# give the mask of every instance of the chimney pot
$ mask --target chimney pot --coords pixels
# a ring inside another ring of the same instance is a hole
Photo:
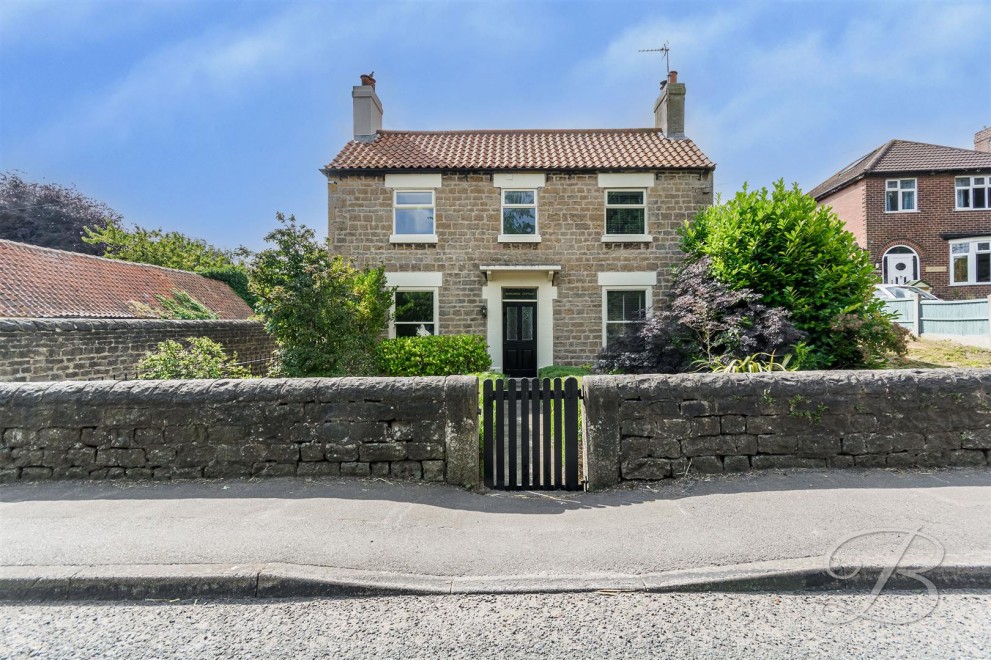
[[[371,86],[374,90],[376,81],[373,76],[374,72],[370,74],[360,74],[361,86]]]
[[[678,72],[676,71],[670,71],[668,74],[668,82],[672,84],[678,82],[677,80]]]

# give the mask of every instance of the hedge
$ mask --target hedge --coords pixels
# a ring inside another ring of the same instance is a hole
[[[440,376],[469,374],[485,371],[492,365],[486,341],[483,337],[475,335],[441,335],[437,336],[407,337],[384,340],[377,346],[377,357],[381,374],[388,376]]]

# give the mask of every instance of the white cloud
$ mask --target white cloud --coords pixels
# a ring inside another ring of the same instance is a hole
[[[267,18],[250,27],[238,29],[213,28],[185,41],[170,43],[135,63],[116,81],[75,101],[59,121],[45,130],[39,139],[45,144],[62,145],[83,140],[127,137],[132,131],[158,122],[171,121],[178,113],[208,111],[210,106],[266,84],[279,76],[298,73],[313,67],[319,55],[334,44],[335,35],[345,32],[344,26],[330,25],[317,4],[294,5],[279,15]]]
[[[984,2],[944,3],[864,3],[845,5],[850,11],[843,15],[833,7],[796,3],[715,9],[704,4],[697,15],[677,20],[656,19],[623,32],[599,53],[585,60],[576,69],[577,74],[609,77],[617,88],[617,106],[627,107],[640,92],[624,91],[622,86],[642,86],[657,78],[662,65],[636,50],[657,45],[668,39],[671,43],[672,68],[680,70],[688,88],[686,131],[718,162],[717,189],[732,191],[745,179],[801,178],[820,173],[816,162],[828,161],[834,170],[875,144],[860,145],[864,134],[878,133],[877,144],[900,134],[922,103],[941,104],[952,111],[953,85],[960,85],[960,76],[946,69],[978,61],[991,62],[991,47],[985,27],[991,23],[991,6]],[[806,21],[806,28],[799,31],[780,30],[775,12],[789,11]],[[973,84],[988,85],[986,75]],[[823,141],[823,131],[834,131]]]
[[[744,31],[755,19],[755,12],[751,9],[738,6],[733,9],[723,9],[713,13],[708,12],[682,19],[653,19],[625,31],[612,41],[602,53],[581,61],[576,68],[577,73],[606,76],[617,84],[623,84],[645,73],[653,75],[664,70],[662,53],[640,53],[641,49],[659,48],[666,42],[670,43],[671,68],[676,70],[683,66],[696,65],[708,59],[711,52],[721,48],[728,43],[731,35]]]

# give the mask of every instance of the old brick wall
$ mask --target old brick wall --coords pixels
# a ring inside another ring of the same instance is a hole
[[[867,178],[867,220],[866,245],[873,263],[880,263],[885,252],[895,245],[905,245],[914,249],[919,256],[922,279],[932,284],[935,295],[948,300],[984,298],[991,294],[991,284],[979,285],[949,286],[949,243],[940,237],[941,232],[959,233],[991,234],[991,210],[955,211],[954,173],[908,177],[917,179],[917,212],[885,213],[885,181],[896,176],[876,176]]]
[[[558,297],[554,304],[554,363],[573,365],[592,363],[602,344],[602,294],[597,279],[597,272],[632,271],[658,271],[658,286],[653,289],[656,306],[671,286],[671,268],[681,259],[676,228],[712,201],[712,172],[665,171],[655,174],[655,185],[647,191],[647,232],[654,237],[651,243],[603,243],[605,209],[603,192],[594,173],[550,172],[538,194],[538,221],[541,243],[498,243],[501,222],[500,189],[494,186],[491,173],[443,174],[442,187],[436,190],[436,220],[437,244],[395,245],[389,243],[393,222],[392,190],[384,186],[384,176],[335,176],[329,178],[329,234],[334,251],[363,265],[384,266],[386,271],[441,271],[445,278],[439,296],[439,320],[442,334],[470,333],[486,336],[486,321],[479,312],[485,279],[478,266],[482,264],[509,265],[561,265],[561,272],[556,277]]]
[[[194,321],[131,319],[7,319],[0,319],[0,381],[48,381],[73,379],[77,380],[134,377],[137,363],[160,342],[170,339],[177,340],[193,337],[206,336],[222,344],[229,353],[236,352],[238,361],[243,362],[258,376],[266,372],[275,344],[259,322],[238,320]]]
[[[328,475],[383,476],[476,485],[478,477],[477,379],[469,377],[394,379],[380,378],[82,382],[0,384],[0,481],[51,479],[157,479]]]
[[[626,480],[657,480],[681,475],[688,471],[706,474],[769,468],[888,467],[988,465],[991,446],[991,369],[780,373],[746,375],[700,374],[669,376],[597,376],[584,379],[587,467],[590,486],[598,489]]]

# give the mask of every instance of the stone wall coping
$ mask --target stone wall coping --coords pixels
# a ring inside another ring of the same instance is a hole
[[[243,319],[229,320],[217,319],[199,320],[146,319],[132,318],[54,318],[0,317],[0,333],[9,332],[42,331],[95,331],[133,328],[151,330],[161,329],[165,330],[216,329],[246,327],[254,327],[260,325],[260,321]]]

